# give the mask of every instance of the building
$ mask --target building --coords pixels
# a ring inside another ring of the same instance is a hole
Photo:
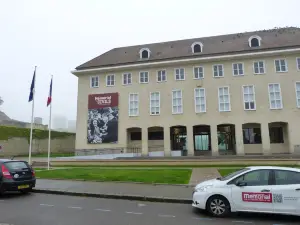
[[[54,127],[51,127],[55,130],[62,130],[66,131],[67,129],[67,118],[64,116],[58,115],[54,115],[52,125]]]
[[[141,149],[143,156],[155,151],[162,151],[167,156],[179,151],[189,155],[250,154],[281,154],[299,152],[300,144],[299,134],[300,118],[300,29],[292,27],[208,37],[116,48],[109,51],[77,67],[72,73],[78,77],[78,95],[76,149],[122,149],[128,152],[136,148]]]
[[[34,123],[39,124],[43,124],[43,120],[42,117],[34,117]]]
[[[68,131],[71,132],[76,132],[76,120],[68,120]]]

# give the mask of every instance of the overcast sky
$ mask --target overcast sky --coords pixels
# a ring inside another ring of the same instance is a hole
[[[28,100],[30,85],[35,65],[37,68],[35,116],[40,116],[44,118],[44,123],[48,123],[49,110],[46,106],[51,73],[54,77],[53,86],[53,115],[64,115],[71,119],[76,119],[77,101],[77,78],[69,72],[75,67],[115,47],[206,36],[231,33],[300,25],[300,0],[253,0],[249,1],[239,0],[109,0],[0,0],[0,96],[5,100],[0,109],[13,119],[30,122],[31,116],[31,105]]]

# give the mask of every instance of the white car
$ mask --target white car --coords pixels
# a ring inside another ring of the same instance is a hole
[[[300,216],[300,169],[285,167],[261,166],[253,166],[251,167],[247,167],[232,173],[224,177],[209,180],[199,183],[195,188],[193,194],[193,201],[192,206],[196,208],[206,210],[215,217],[223,217],[227,215],[231,212],[252,212],[293,215]]]

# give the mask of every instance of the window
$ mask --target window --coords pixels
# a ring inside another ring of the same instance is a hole
[[[115,75],[107,75],[106,78],[106,86],[114,86],[115,84]]]
[[[255,62],[254,62],[253,66],[254,70],[254,74],[264,74],[265,72],[265,66],[264,61],[257,61]]]
[[[283,108],[282,99],[281,93],[280,84],[279,84],[273,83],[275,84],[269,84],[268,87],[269,95],[269,99],[270,109],[281,109]]]
[[[142,133],[140,132],[131,132],[130,135],[130,139],[133,141],[138,141],[142,140]]]
[[[148,140],[164,140],[164,131],[151,131],[153,132],[148,132]]]
[[[198,66],[200,67],[194,67],[194,79],[203,79],[204,77],[204,70],[202,66]]]
[[[244,110],[256,110],[255,92],[254,86],[252,85],[245,85],[241,88],[243,88],[243,94],[244,106]]]
[[[140,71],[139,76],[140,83],[148,83],[149,81],[149,73],[147,72],[141,72]]]
[[[159,115],[160,113],[160,93],[158,92],[151,92],[150,95],[150,115]]]
[[[283,127],[269,127],[269,133],[270,139],[270,143],[276,143],[276,144],[280,143],[284,143]]]
[[[195,88],[194,90],[195,106],[195,112],[197,113],[201,113],[206,112],[206,102],[205,89],[203,88]]]
[[[200,42],[197,42],[193,43],[191,47],[192,47],[193,54],[194,53],[201,53],[202,52],[203,44]]]
[[[138,116],[139,112],[139,97],[137,93],[130,93],[129,96],[129,116]]]
[[[216,77],[224,77],[223,66],[224,65],[213,65],[213,76]]]
[[[123,76],[123,85],[128,85],[132,84],[132,77],[131,73],[124,73]]]
[[[235,76],[244,75],[244,67],[243,63],[234,63],[232,67],[233,67],[233,75]]]
[[[275,185],[287,185],[300,184],[300,174],[299,172],[284,170],[274,170],[275,174]]]
[[[255,36],[251,36],[248,40],[249,44],[249,46],[254,48],[257,47],[261,46],[261,37],[260,37],[256,35],[253,35]]]
[[[300,72],[300,57],[298,58],[296,58],[297,71],[298,69]]]
[[[184,68],[179,68],[175,69],[175,80],[185,80],[185,73]]]
[[[243,182],[246,183],[246,186],[262,186],[269,185],[269,180],[270,170],[256,170],[254,171],[253,171],[246,173],[235,179],[235,183],[239,182]]]
[[[172,113],[175,114],[182,114],[183,112],[183,103],[182,94],[182,90],[173,90],[172,93]]]
[[[275,61],[275,71],[278,72],[287,72],[287,63],[285,59],[278,59],[276,60]]]
[[[259,128],[243,128],[243,143],[246,144],[261,144],[262,142],[261,133],[261,129]]]
[[[231,110],[230,100],[229,87],[221,87],[219,88],[218,89],[219,106],[219,111],[222,112],[232,111]]]
[[[93,88],[99,87],[99,76],[94,76],[90,77],[90,87]]]
[[[295,84],[296,94],[296,103],[298,108],[300,108],[300,82],[296,82]]]
[[[143,59],[149,59],[150,57],[150,50],[147,48],[142,48],[140,51],[140,58]]]
[[[166,74],[166,70],[161,70],[157,72],[157,82],[163,82],[167,80]]]

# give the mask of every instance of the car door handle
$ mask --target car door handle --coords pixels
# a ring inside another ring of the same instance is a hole
[[[260,191],[262,192],[270,192],[270,190],[264,189],[262,190]]]
[[[300,191],[300,188],[298,188],[294,190],[299,191]]]

